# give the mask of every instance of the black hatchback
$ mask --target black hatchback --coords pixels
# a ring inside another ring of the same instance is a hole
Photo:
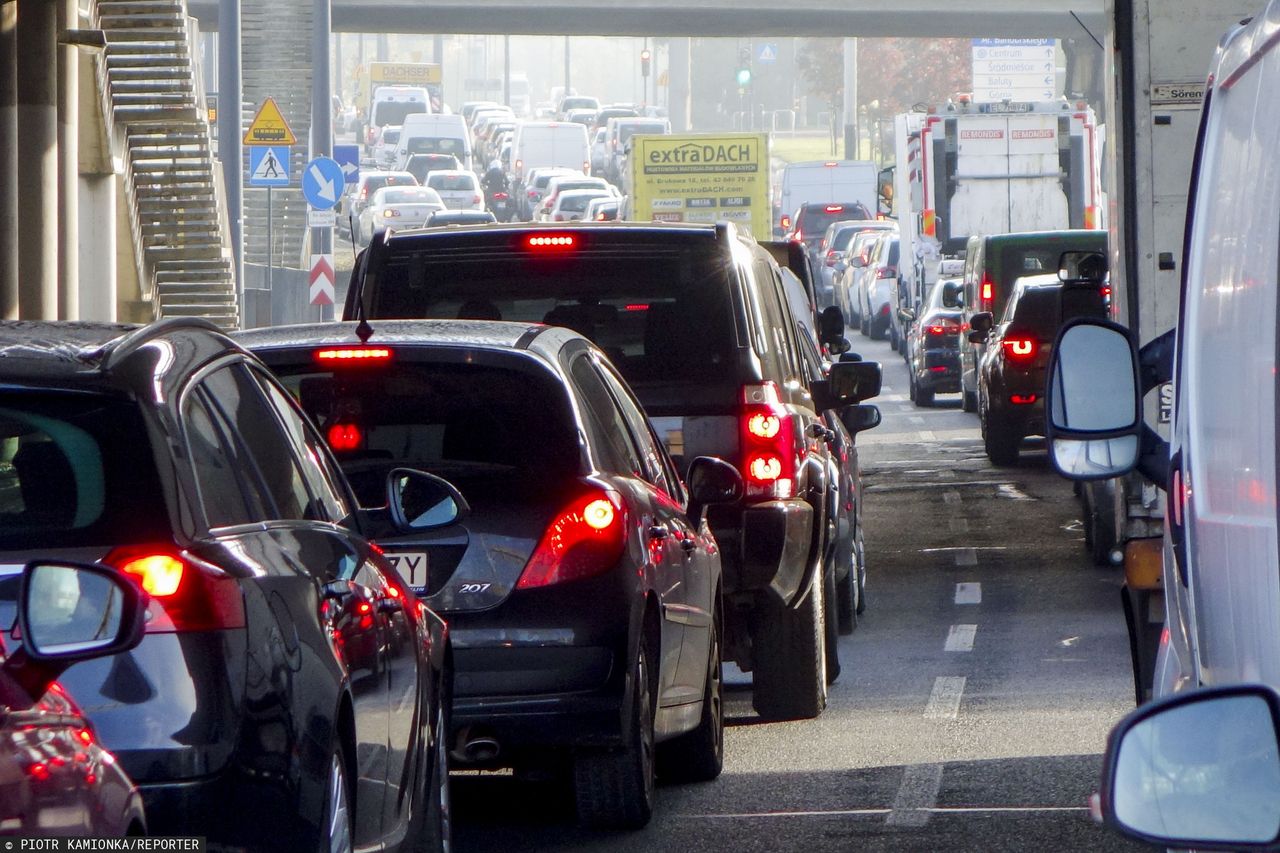
[[[368,344],[361,342],[352,323],[261,329],[237,337],[265,361],[321,427],[364,506],[384,504],[386,472],[405,466],[429,469],[456,484],[470,509],[464,523],[436,534],[376,536],[417,592],[448,620],[454,648],[453,756],[458,765],[543,770],[571,757],[579,818],[592,826],[637,827],[649,821],[656,772],[683,780],[713,779],[721,770],[723,717],[720,680],[721,572],[719,548],[707,525],[706,506],[739,499],[742,479],[729,463],[706,457],[692,461],[687,489],[627,385],[599,349],[571,330],[532,324],[467,321],[376,321]]]
[[[141,327],[89,324],[0,323],[0,617],[12,616],[22,565],[34,560],[111,565],[148,594],[145,634],[135,649],[72,665],[59,679],[143,794],[150,832],[204,837],[224,848],[325,850],[387,845],[439,850],[448,835],[447,765],[440,740],[448,709],[447,630],[363,535],[373,515],[361,512],[323,442],[288,395],[257,360],[204,321],[178,319]],[[422,519],[428,503],[451,498],[448,485],[423,473],[398,470],[384,482],[405,531],[450,522],[463,508],[456,503]]]

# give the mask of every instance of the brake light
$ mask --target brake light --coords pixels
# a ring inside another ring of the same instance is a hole
[[[989,303],[993,302],[994,294],[994,284],[989,275],[985,274],[981,284],[980,298],[985,307],[989,307]]]
[[[776,384],[771,381],[760,384],[744,386],[740,433],[743,464],[747,496],[785,498],[793,496],[796,465],[795,433],[792,418],[781,402]]]
[[[505,200],[509,198],[508,194],[503,192],[499,192],[494,194],[494,200]]]
[[[954,321],[944,319],[936,323],[927,326],[925,330],[927,335],[940,336],[954,334],[958,334],[960,330],[960,325]]]
[[[607,571],[615,565],[622,555],[626,540],[626,512],[619,494],[611,490],[595,487],[565,505],[550,523],[525,567],[517,584],[517,589],[531,589],[591,577]]]
[[[362,442],[362,433],[358,425],[347,423],[336,423],[331,426],[327,432],[327,442],[335,452],[348,452],[358,449]]]
[[[780,225],[781,229],[785,231],[791,228],[791,219],[789,215],[782,215],[780,219]]]
[[[590,175],[590,160],[583,160],[583,167],[582,171],[584,175]]]
[[[1002,343],[1006,357],[1013,361],[1027,361],[1033,358],[1038,350],[1038,343],[1035,339],[1027,337],[1013,337],[1005,339]]]
[[[894,278],[896,275],[896,268],[887,266],[878,268],[876,274],[876,279],[885,279]]]
[[[527,197],[534,200],[538,200],[538,192],[535,188],[527,191]]]
[[[844,209],[843,205],[828,205],[823,209],[827,213],[838,213],[843,211]]]
[[[477,204],[482,202],[482,196],[478,194],[473,196],[472,203],[477,203]]]
[[[355,365],[370,365],[387,363],[392,357],[392,351],[384,347],[370,347],[355,346],[351,347],[337,347],[317,349],[314,353],[314,358],[318,363],[331,366],[338,365],[348,366]]]
[[[561,234],[562,235],[531,236],[526,239],[526,247],[543,250],[550,249],[563,249],[572,248],[576,243],[576,239],[573,235]]]
[[[364,200],[368,198],[369,187],[366,185],[361,188],[359,195],[360,199]]]
[[[565,215],[558,212],[554,214],[553,220],[558,222],[565,221]]]
[[[838,165],[836,161],[829,161],[824,163],[824,166],[828,168],[834,167]]]
[[[517,175],[521,175],[523,171],[523,162],[520,158],[515,161],[515,172]]]
[[[1034,404],[1038,398],[1036,394],[1028,394],[1024,395],[1014,394],[1010,396],[1010,403],[1017,405],[1027,405]]]
[[[103,561],[121,571],[152,597],[148,603],[145,630],[149,633],[170,633],[218,630],[244,627],[245,621],[242,596],[236,579],[216,567],[177,550],[171,545],[121,546],[111,551]]]

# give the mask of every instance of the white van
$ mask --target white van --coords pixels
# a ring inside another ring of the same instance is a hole
[[[426,87],[387,85],[377,87],[370,103],[370,109],[364,142],[367,150],[371,153],[373,146],[377,143],[380,129],[385,126],[401,126],[410,115],[431,113],[431,105]]]
[[[399,164],[405,164],[412,155],[424,153],[441,153],[454,155],[465,169],[473,169],[471,143],[463,117],[459,115],[437,115],[417,114],[407,117],[401,129],[397,151]]]
[[[809,203],[862,203],[871,213],[877,210],[878,188],[878,168],[872,161],[831,160],[791,163],[782,170],[779,206],[774,224],[774,234],[780,237],[791,231],[790,217],[803,205]]]
[[[516,182],[521,183],[530,169],[541,167],[559,167],[580,170],[585,174],[589,174],[591,165],[590,146],[587,129],[584,125],[574,123],[552,122],[526,122],[517,126],[512,143],[512,172]]]
[[[1270,108],[1280,83],[1280,0],[1272,0],[1265,11],[1223,40],[1209,73],[1190,197],[1178,326],[1138,351],[1131,330],[1099,320],[1068,325],[1055,345],[1047,393],[1048,447],[1057,470],[1076,480],[1111,478],[1135,469],[1167,490],[1161,571],[1164,620],[1156,657],[1153,696],[1162,702],[1136,711],[1113,732],[1101,803],[1111,825],[1175,848],[1201,848],[1200,839],[1213,839],[1213,849],[1260,849],[1280,835],[1280,760],[1275,725],[1280,716],[1280,500],[1280,350],[1280,110]],[[1174,382],[1169,443],[1143,422],[1143,396],[1166,381]]]

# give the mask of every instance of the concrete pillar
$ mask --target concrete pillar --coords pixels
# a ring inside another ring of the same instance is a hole
[[[117,250],[117,206],[116,193],[117,177],[111,174],[99,175],[83,175],[79,182],[82,193],[79,208],[79,260],[82,267],[93,272],[80,291],[80,316],[86,320],[115,321],[118,287],[116,263],[106,261],[115,257]]]
[[[844,159],[854,160],[859,158],[857,133],[857,38],[845,38],[843,44],[843,125]]]
[[[243,123],[241,45],[241,0],[219,0],[218,62],[218,153],[221,164],[230,225],[234,272],[242,317],[244,313],[243,175],[242,154]]]
[[[23,320],[55,320],[58,313],[58,240],[57,217],[58,202],[57,115],[57,4],[48,0],[17,0],[18,10],[17,33],[22,49],[17,52],[17,76],[22,82],[17,94],[19,135],[16,180],[19,197],[23,200],[22,215],[18,220],[19,312]]]
[[[8,176],[0,182],[0,319],[18,319],[18,183],[16,179],[18,158],[17,63],[17,0],[0,0],[0,175]]]
[[[669,115],[673,132],[678,133],[692,130],[691,115],[691,39],[684,37],[670,39],[668,51],[668,79]]]
[[[57,75],[58,127],[58,318],[62,320],[76,320],[80,318],[79,173],[79,47],[63,44],[58,47]],[[58,33],[79,27],[78,0],[57,0]]]

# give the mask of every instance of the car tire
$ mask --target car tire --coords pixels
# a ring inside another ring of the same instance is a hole
[[[850,573],[843,579],[836,581],[835,593],[837,608],[837,625],[839,634],[845,636],[853,634],[858,626],[858,570],[856,564],[850,567]]]
[[[892,351],[897,352],[899,351],[899,338],[897,334],[896,329],[891,323],[888,330],[889,343]]]
[[[721,618],[718,612],[712,621],[707,678],[704,687],[703,708],[697,728],[659,746],[657,752],[657,773],[663,780],[686,783],[711,781],[719,777],[723,768],[724,721],[723,708],[723,673],[720,638]]]
[[[437,740],[431,760],[431,771],[425,791],[426,803],[422,830],[412,842],[412,848],[420,853],[449,853],[452,849],[452,819],[447,740],[450,730],[447,709],[451,702],[446,695],[442,695],[438,701],[436,724]]]
[[[886,327],[880,326],[877,320],[873,319],[870,324],[869,335],[870,338],[877,341],[884,340],[886,335]]]
[[[920,388],[917,383],[916,389],[915,402],[918,407],[927,408],[933,407],[935,399],[935,392],[932,390],[925,390]]]
[[[964,391],[962,387],[962,411],[972,413],[977,412],[977,396],[975,392]]]
[[[826,570],[824,574],[823,606],[824,610],[824,651],[826,684],[831,685],[837,681],[841,672],[841,666],[839,658],[839,624],[835,574],[833,570]]]
[[[585,826],[604,829],[639,829],[648,823],[652,815],[655,796],[655,750],[654,711],[649,670],[649,653],[642,639],[631,675],[633,684],[631,713],[626,715],[628,725],[621,748],[582,751],[574,759],[574,785],[578,820]]]
[[[321,834],[317,848],[322,853],[349,853],[353,850],[351,792],[344,755],[340,747],[336,745],[331,751],[325,785],[324,800],[324,810],[320,824]]]
[[[858,616],[862,616],[865,612],[867,605],[867,593],[866,582],[867,576],[865,543],[864,532],[859,521],[854,544],[855,560],[855,568],[857,572],[857,600],[855,612]]]
[[[869,320],[865,313],[859,316],[859,333],[865,337],[870,337],[870,331]]]
[[[817,717],[827,705],[823,582],[811,584],[809,592],[797,608],[790,608],[770,597],[764,597],[757,603],[753,616],[754,671],[753,676],[753,705],[760,717],[769,720],[811,719]]]
[[[1010,467],[1018,464],[1020,438],[1003,417],[998,414],[990,412],[987,405],[983,405],[982,434],[985,452],[992,464],[998,467]]]

